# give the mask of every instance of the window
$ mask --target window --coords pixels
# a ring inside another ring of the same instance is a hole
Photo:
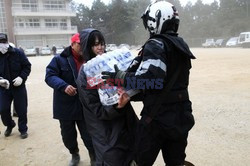
[[[15,20],[15,27],[23,28],[25,24],[25,19],[17,18]]]
[[[60,27],[62,29],[66,29],[67,27],[67,20],[65,19],[45,19],[45,26],[48,28],[59,28]]]
[[[20,28],[26,28],[24,27],[31,28],[40,28],[40,20],[37,18],[30,18],[26,19],[22,18],[16,18],[15,21],[15,27]]]
[[[56,19],[45,19],[45,26],[49,28],[54,28],[59,26],[59,21]]]
[[[65,28],[67,27],[67,20],[65,19],[61,19],[60,22],[60,27]]]
[[[61,0],[46,0],[44,4],[45,11],[46,10],[65,10],[66,6],[65,2]]]
[[[15,21],[15,27],[22,28],[26,28],[24,27],[31,28],[40,28],[40,20],[37,18],[31,18],[27,19],[21,18],[16,18]]]
[[[22,9],[26,10],[37,11],[37,0],[22,0]]]
[[[31,19],[26,19],[25,23],[26,21],[26,27],[29,28],[39,28],[40,26],[40,24],[39,19],[35,18],[29,18]]]

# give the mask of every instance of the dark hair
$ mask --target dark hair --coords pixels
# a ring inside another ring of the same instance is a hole
[[[95,42],[97,38],[99,42],[100,43],[104,45],[105,45],[105,41],[104,37],[100,31],[96,31],[96,30],[90,33],[87,45],[88,52],[90,53],[90,57],[92,58],[96,56],[92,50],[92,47],[96,44]]]

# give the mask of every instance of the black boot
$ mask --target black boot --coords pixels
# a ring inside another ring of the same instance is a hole
[[[90,152],[89,150],[90,163],[91,166],[95,166],[96,156],[95,158],[95,153],[94,152]]]
[[[6,138],[7,137],[10,136],[11,132],[12,134],[12,129],[16,126],[15,122],[13,126],[8,126],[4,134]]]
[[[184,164],[180,165],[175,165],[178,166],[196,166],[194,164],[188,161],[184,161]],[[168,166],[167,164],[166,166]]]
[[[26,139],[28,137],[28,133],[26,132],[22,132],[20,135],[21,139]]]
[[[194,164],[188,161],[184,161],[184,166],[196,166]]]
[[[69,166],[77,166],[78,165],[80,161],[80,157],[79,153],[74,153],[76,154],[72,154],[72,158],[69,164]]]

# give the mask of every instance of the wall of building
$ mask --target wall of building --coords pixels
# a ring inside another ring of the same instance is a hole
[[[58,6],[52,3],[49,0],[28,0],[24,1],[20,0],[0,0],[0,32],[8,33],[9,41],[13,43],[17,46],[21,46],[25,48],[34,47],[41,47],[48,46],[52,47],[52,45],[61,46],[68,46],[70,43],[70,39],[73,34],[77,32],[77,28],[75,26],[71,26],[71,17],[75,17],[76,13],[70,10],[69,1],[65,0],[57,1]],[[23,5],[22,2],[27,2]]]
[[[14,22],[11,9],[12,1],[13,0],[4,0],[5,5],[6,21],[7,30],[8,38],[9,42],[11,42],[15,44],[15,37],[13,32]]]
[[[50,47],[50,48],[54,45],[58,47],[67,46],[69,46],[71,35],[19,35],[17,36],[16,37],[17,44],[18,48],[20,46],[23,48],[30,48],[34,47],[39,48],[46,46]]]
[[[5,9],[5,5],[4,0],[0,0],[0,32],[5,33],[7,33],[6,16]]]

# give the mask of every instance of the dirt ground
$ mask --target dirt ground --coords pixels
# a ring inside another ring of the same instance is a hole
[[[244,166],[249,165],[250,161],[249,153],[250,151],[250,57],[250,49],[232,48],[214,48],[210,49],[196,48],[191,49],[197,58],[193,63],[193,67],[191,71],[190,84],[189,90],[191,99],[193,103],[193,113],[196,119],[196,123],[189,136],[189,143],[187,149],[187,160],[191,161],[197,166]],[[3,134],[5,128],[0,121],[0,130],[2,133],[0,136],[0,166],[60,166],[67,165],[71,157],[62,142],[59,128],[59,124],[57,120],[52,119],[52,89],[47,86],[44,81],[45,68],[53,56],[46,56],[42,57],[29,57],[32,64],[32,71],[27,83],[28,96],[29,100],[28,116],[29,138],[21,140],[16,126],[13,130],[13,134],[9,137],[5,138]],[[79,138],[81,161],[80,165],[84,166],[89,164],[87,152],[81,140]],[[164,162],[160,154],[154,166],[163,166]],[[142,106],[141,103],[133,103],[134,107],[139,115]],[[18,118],[13,118],[16,122]]]

